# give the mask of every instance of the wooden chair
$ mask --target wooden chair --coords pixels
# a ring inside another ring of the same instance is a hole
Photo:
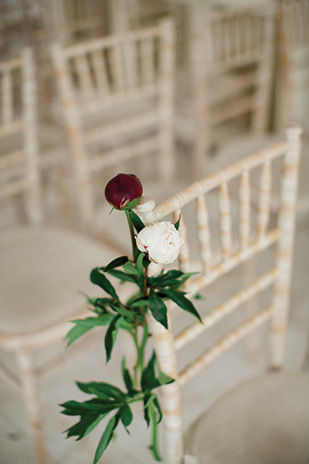
[[[226,298],[228,284],[220,285],[220,302],[202,315],[203,324],[197,322],[184,328],[177,334],[173,330],[173,324],[177,325],[179,316],[169,309],[170,324],[169,331],[150,317],[159,369],[177,380],[173,383],[161,388],[161,401],[164,417],[165,464],[173,464],[195,462],[208,464],[262,462],[266,464],[307,462],[309,455],[308,441],[306,435],[309,424],[309,373],[273,373],[244,384],[219,399],[215,405],[190,428],[185,450],[184,445],[181,388],[205,367],[242,339],[266,323],[270,322],[269,340],[270,368],[279,370],[283,367],[286,336],[293,251],[293,242],[300,148],[300,128],[289,128],[287,132],[287,140],[272,146],[195,183],[171,197],[153,209],[153,201],[144,200],[137,208],[145,223],[178,218],[182,214],[181,232],[185,240],[179,259],[180,266],[185,272],[190,269],[191,253],[197,245],[196,255],[201,259],[202,272],[191,278],[186,290],[191,296],[205,288],[209,289],[204,305],[212,296],[211,285],[217,284],[243,264],[267,251],[262,256],[262,268],[257,266],[259,276],[240,289],[241,279],[233,280],[237,291]],[[280,204],[277,223],[269,224],[273,164],[282,162]],[[259,208],[256,216],[252,211],[250,199],[250,181],[252,172],[257,169],[260,174],[260,185]],[[259,296],[264,296],[260,309],[246,321],[237,310],[240,306]],[[239,183],[239,211],[236,217],[231,215],[229,196],[229,187],[237,179]],[[218,233],[214,227],[214,218],[207,213],[208,197],[214,193],[218,198]],[[187,389],[199,399],[199,412],[202,408],[202,396],[206,385],[196,380],[197,389],[191,384]],[[186,235],[193,226],[193,221],[184,220],[188,208],[195,219],[197,237],[193,236],[190,244]],[[221,257],[216,263],[213,259],[213,245],[218,234],[220,239]],[[188,359],[189,355],[195,359],[180,370],[179,365],[184,357]],[[184,454],[197,456],[197,461],[183,461]],[[211,334],[209,329],[216,325],[216,333]],[[218,340],[221,325],[224,337]],[[275,250],[274,257],[270,252],[274,245]],[[238,233],[233,227],[233,221],[237,225]],[[207,338],[199,336],[207,331]],[[206,342],[206,351],[201,352]],[[192,211],[195,203],[196,211]]]
[[[17,377],[1,363],[0,372],[11,384],[19,389],[23,396],[28,414],[34,441],[37,463],[42,464],[47,462],[44,445],[38,387],[38,378],[51,366],[42,366],[38,368],[35,362],[35,354],[40,350],[62,340],[71,325],[66,322],[87,313],[84,297],[78,294],[79,290],[89,291],[88,278],[89,269],[114,258],[114,251],[75,233],[53,227],[45,227],[41,225],[43,214],[41,206],[39,164],[39,152],[37,138],[36,97],[33,62],[31,51],[26,48],[22,57],[0,66],[1,84],[1,114],[0,135],[11,134],[16,137],[16,131],[23,130],[24,149],[17,151],[8,151],[0,156],[0,201],[4,208],[5,227],[0,233],[0,350],[16,354],[19,372]],[[24,200],[29,221],[32,225],[10,227],[6,220],[7,208],[13,200]],[[17,75],[19,84],[12,101],[9,91]],[[22,100],[17,112],[15,105],[18,92],[22,94]]]
[[[280,128],[285,124],[289,124],[294,121],[303,125],[305,131],[307,130],[308,124],[306,111],[309,103],[309,62],[308,58],[309,38],[308,30],[309,26],[309,4],[308,0],[278,0],[277,4],[278,24],[278,39],[279,56],[277,85],[279,90],[278,94],[277,111],[277,123]]]
[[[90,41],[75,46],[64,48],[56,44],[52,50],[52,54],[66,130],[70,147],[76,196],[81,214],[81,222],[85,228],[93,227],[95,202],[94,174],[107,172],[117,174],[126,161],[155,154],[158,174],[161,181],[172,179],[174,164],[173,129],[174,30],[172,22],[165,20],[156,26]],[[138,166],[134,173],[139,176],[141,172]]]
[[[233,151],[240,151],[240,136],[252,139],[265,135],[269,126],[271,91],[273,72],[274,16],[251,8],[228,8],[216,11],[201,11],[196,6],[192,11],[190,42],[191,52],[191,78],[187,99],[179,98],[179,108],[176,128],[179,139],[193,144],[193,162],[195,178],[200,178],[202,173],[210,173],[232,162]],[[219,153],[227,140],[226,147],[230,154]],[[231,146],[235,132],[239,134],[235,146]],[[216,159],[210,159],[211,151],[215,151]],[[215,163],[219,159],[223,161],[222,166]],[[250,146],[249,152],[259,148]],[[244,154],[249,151],[246,144]]]

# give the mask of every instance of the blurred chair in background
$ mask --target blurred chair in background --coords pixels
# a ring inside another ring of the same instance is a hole
[[[297,191],[301,129],[291,127],[287,132],[287,140],[272,146],[263,152],[250,156],[218,173],[197,182],[166,200],[153,209],[153,202],[146,201],[137,207],[145,223],[166,220],[172,214],[174,222],[182,212],[182,223],[179,230],[184,234],[185,210],[196,205],[195,220],[199,244],[199,254],[203,270],[201,274],[192,278],[186,289],[192,296],[197,292],[220,280],[244,263],[275,245],[274,257],[263,270],[259,269],[255,278],[239,290],[239,280],[236,293],[222,301],[227,295],[221,293],[221,303],[202,315],[203,323],[197,322],[189,326],[174,337],[172,330],[168,331],[151,317],[155,348],[160,370],[176,379],[174,383],[161,387],[161,398],[164,418],[165,464],[179,464],[183,462],[205,464],[262,462],[266,464],[307,462],[309,458],[309,444],[307,438],[309,423],[309,374],[304,372],[273,373],[245,383],[219,399],[206,415],[202,416],[189,430],[185,450],[183,445],[180,388],[210,363],[236,343],[270,320],[270,367],[277,370],[283,368],[288,313]],[[269,170],[276,159],[282,161],[281,194],[281,204],[278,214],[278,222],[274,227],[269,224],[271,185]],[[221,261],[213,263],[212,247],[215,237],[213,233],[213,217],[207,217],[207,198],[212,191],[218,196],[219,235],[221,244]],[[252,227],[252,212],[250,200],[250,185],[251,173],[258,168],[261,174],[260,203],[256,225]],[[237,239],[233,234],[229,195],[229,184],[237,178],[239,182],[239,206]],[[236,309],[262,293],[265,297],[258,311],[248,320],[238,317]],[[188,271],[190,263],[190,252],[195,247],[186,240],[180,254],[180,265],[184,272]],[[208,347],[206,341],[211,335],[203,339],[199,338],[195,349],[186,345],[216,324],[216,342]],[[176,358],[176,351],[184,347],[187,354],[195,352],[196,358],[181,371],[176,368],[182,357]],[[218,340],[218,322],[224,323],[228,318],[231,331]],[[183,461],[184,453],[195,456],[196,460]],[[204,343],[207,349],[199,355],[196,350],[201,350]],[[188,229],[193,227],[192,221],[186,224]]]
[[[24,398],[33,436],[37,460],[39,464],[47,463],[43,437],[40,405],[38,391],[38,376],[45,372],[48,366],[38,369],[34,357],[35,353],[63,339],[70,325],[68,321],[87,313],[85,298],[78,293],[79,290],[90,291],[88,275],[90,269],[114,259],[114,251],[107,247],[100,246],[92,241],[74,233],[59,229],[42,226],[43,214],[41,205],[38,134],[37,123],[35,72],[32,51],[25,49],[21,58],[0,65],[1,85],[0,107],[1,111],[0,134],[16,136],[17,131],[23,130],[22,148],[11,150],[9,145],[2,145],[6,150],[0,157],[0,199],[4,209],[1,213],[1,221],[4,226],[0,234],[0,350],[16,354],[19,371],[17,377],[1,362],[0,373],[15,386],[19,388]],[[15,227],[9,227],[7,208],[21,199],[25,202],[24,212],[28,214],[30,225]],[[21,96],[21,103],[17,106],[17,98]],[[17,88],[14,83],[16,78],[18,82]]]
[[[116,174],[130,161],[151,155],[154,162],[147,170],[142,170],[143,160],[137,162],[132,172],[144,179],[148,175],[152,179],[156,178],[156,174],[161,183],[173,179],[175,163],[173,127],[174,107],[174,32],[173,23],[169,20],[164,20],[156,26],[85,42],[75,46],[65,48],[57,44],[52,49],[53,61],[60,94],[60,98],[70,150],[73,176],[75,188],[74,192],[82,225],[87,230],[97,228],[95,211],[97,202],[103,198],[102,176]]]
[[[278,49],[279,58],[277,78],[277,84],[278,92],[277,99],[276,124],[280,127],[287,123],[296,122],[303,125],[306,137],[309,128],[307,111],[309,106],[309,0],[278,0],[276,4],[278,17],[278,34],[279,38]]]
[[[190,92],[193,105],[189,105],[188,99],[182,101],[176,120],[177,134],[180,140],[190,140],[193,145],[193,156],[194,176],[199,177],[206,172],[213,172],[234,160],[239,159],[248,152],[262,147],[261,139],[269,129],[271,93],[273,75],[274,43],[274,16],[252,8],[228,8],[217,11],[200,11],[197,7],[192,11],[191,38],[191,71]],[[234,144],[230,134],[243,134],[237,137]],[[226,150],[220,153],[225,144],[228,139]],[[209,158],[212,151],[214,151],[214,159]],[[192,110],[189,115],[188,108]]]

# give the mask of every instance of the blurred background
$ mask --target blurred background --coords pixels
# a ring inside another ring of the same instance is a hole
[[[5,381],[0,383],[0,464],[35,463],[35,448],[41,464],[46,462],[42,452],[43,433],[50,463],[84,464],[91,461],[98,439],[96,432],[78,444],[65,440],[61,432],[72,424],[59,414],[58,404],[78,395],[73,379],[119,381],[111,365],[105,366],[102,339],[99,333],[61,366],[54,359],[64,351],[63,338],[69,326],[64,322],[84,313],[83,297],[77,291],[93,291],[87,280],[92,266],[105,264],[116,256],[130,251],[130,243],[124,219],[117,211],[111,215],[103,195],[106,182],[119,172],[134,173],[142,180],[145,195],[153,197],[157,203],[191,183],[283,139],[285,126],[298,125],[304,130],[296,220],[296,242],[286,367],[299,369],[305,365],[308,324],[308,289],[309,163],[308,159],[309,61],[309,0],[226,0],[0,0],[0,341],[2,374],[13,385],[18,386],[19,371],[24,399]],[[266,355],[239,357],[238,348],[205,374],[208,406],[221,393],[234,385],[238,376],[244,378],[260,372],[266,365]],[[147,450],[147,432],[141,422],[132,433],[133,438],[123,435],[106,454],[105,463],[132,462],[151,462]],[[188,423],[199,414],[199,385],[187,406]],[[26,409],[32,418],[32,426],[39,432],[34,449]],[[273,191],[278,187],[281,173],[275,169],[273,175]],[[45,361],[55,368],[45,376]],[[37,426],[41,414],[43,418],[44,432]],[[273,194],[272,205],[276,209],[277,199]]]

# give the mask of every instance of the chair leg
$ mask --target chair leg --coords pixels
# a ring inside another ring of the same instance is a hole
[[[38,388],[37,377],[34,366],[32,353],[22,350],[17,353],[17,359],[20,371],[21,390],[23,395],[24,401],[30,424],[36,456],[37,464],[47,464],[47,459],[44,445],[42,424]]]

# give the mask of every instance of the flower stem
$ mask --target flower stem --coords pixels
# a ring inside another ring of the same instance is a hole
[[[136,245],[134,232],[134,228],[130,217],[129,210],[125,210],[126,217],[128,222],[130,234],[132,247],[133,259],[135,259],[136,249]]]
[[[149,411],[152,424],[152,438],[151,449],[153,456],[156,461],[161,461],[161,458],[159,454],[158,447],[157,426],[157,419],[155,409],[153,403],[149,403]]]

